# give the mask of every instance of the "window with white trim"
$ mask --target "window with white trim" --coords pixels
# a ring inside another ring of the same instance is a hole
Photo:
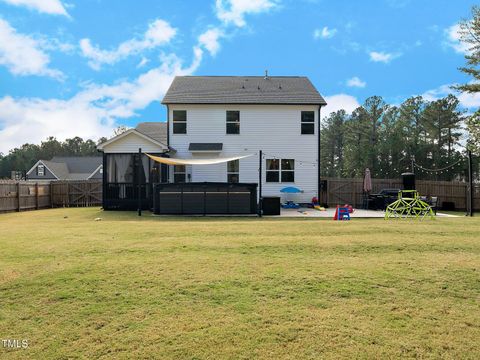
[[[173,134],[186,134],[187,132],[187,111],[185,110],[173,110],[172,114],[173,126]]]
[[[279,182],[280,176],[279,159],[267,159],[266,162],[266,182]]]
[[[226,111],[226,134],[240,134],[240,111]]]
[[[315,122],[314,124],[315,118],[314,111],[302,111],[301,114],[301,134],[314,134],[315,132]]]
[[[295,182],[295,159],[266,159],[266,182],[272,182],[291,183]]]
[[[295,178],[294,174],[295,160],[291,159],[282,159],[281,162],[281,181],[282,183],[289,182],[294,182]]]
[[[186,181],[186,166],[184,165],[174,165],[174,182],[177,183],[185,183]]]
[[[37,175],[40,176],[45,176],[45,166],[43,165],[38,165],[37,168]]]
[[[230,183],[239,183],[239,159],[227,162],[227,182]]]

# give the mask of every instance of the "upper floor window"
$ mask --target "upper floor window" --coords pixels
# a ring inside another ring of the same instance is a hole
[[[315,125],[314,121],[315,121],[314,111],[302,111],[301,114],[301,134],[314,134],[315,132]]]
[[[229,161],[227,164],[227,182],[230,183],[238,183],[239,181],[239,160],[232,160],[234,161]]]
[[[187,111],[185,110],[173,110],[173,134],[186,134],[187,132]]]
[[[266,159],[266,182],[283,182],[281,183],[290,182],[294,182],[295,180],[294,172],[295,168],[295,159]]]
[[[281,162],[281,182],[294,182],[294,175],[295,161],[292,159],[282,159]]]
[[[38,165],[37,168],[37,175],[40,176],[45,176],[45,166],[43,165]]]
[[[174,165],[174,182],[177,183],[185,183],[186,181],[186,166],[184,165]]]
[[[240,134],[240,111],[227,111],[226,114],[226,134]]]

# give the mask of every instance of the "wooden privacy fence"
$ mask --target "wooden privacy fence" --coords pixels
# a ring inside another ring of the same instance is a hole
[[[327,181],[326,188],[324,186],[321,196],[322,201],[328,204],[328,206],[335,206],[339,204],[351,204],[356,207],[361,207],[363,203],[363,178],[321,178]],[[463,182],[432,181],[420,180],[416,180],[416,188],[420,194],[426,196],[438,196],[440,205],[444,202],[453,202],[456,209],[466,209],[467,199],[468,184]],[[372,179],[372,194],[380,192],[383,189],[399,189],[403,188],[403,183],[401,179]],[[473,208],[480,211],[480,184],[474,185],[474,195]]]
[[[31,210],[55,207],[77,207],[98,206],[102,206],[102,181],[74,181],[62,182],[58,181],[46,182],[18,181],[0,181],[0,212]]]
[[[50,182],[8,181],[0,181],[0,212],[30,210],[55,207],[77,207],[102,206],[102,181],[56,181]],[[348,203],[356,207],[361,207],[363,203],[363,179],[343,178],[321,178],[328,181],[321,194],[321,201],[331,206]],[[462,182],[429,181],[417,180],[416,187],[421,195],[439,197],[440,206],[443,202],[453,202],[456,209],[466,209],[467,184]],[[378,193],[381,189],[394,188],[402,188],[402,181],[398,179],[372,179],[372,193]],[[473,208],[478,211],[480,207],[480,184],[474,186],[474,197]]]
[[[102,181],[78,181],[74,182],[70,181],[64,182],[51,182],[51,190],[52,202],[54,207],[77,207],[102,206]]]

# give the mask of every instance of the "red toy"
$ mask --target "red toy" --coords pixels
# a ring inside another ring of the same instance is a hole
[[[341,207],[337,205],[335,213],[333,220],[350,220],[350,215],[348,207]]]

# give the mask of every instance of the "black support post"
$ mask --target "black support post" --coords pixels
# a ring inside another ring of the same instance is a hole
[[[142,157],[141,159],[142,152],[141,148],[139,148],[138,152],[138,156],[137,175],[138,197],[138,216],[141,216],[142,214],[142,206],[141,187],[141,171]]]
[[[108,208],[107,203],[107,170],[108,172],[107,163],[107,155],[103,151],[102,156],[102,165],[103,169],[102,174],[102,206],[104,210]]]
[[[467,215],[472,217],[474,212],[473,207],[474,206],[473,199],[473,192],[474,194],[473,187],[473,174],[472,155],[471,150],[467,150],[468,162],[469,186],[468,184],[468,210]]]
[[[263,154],[262,150],[259,150],[259,196],[258,213],[259,217],[262,217],[263,210],[262,203],[263,202],[262,197],[262,160]]]

